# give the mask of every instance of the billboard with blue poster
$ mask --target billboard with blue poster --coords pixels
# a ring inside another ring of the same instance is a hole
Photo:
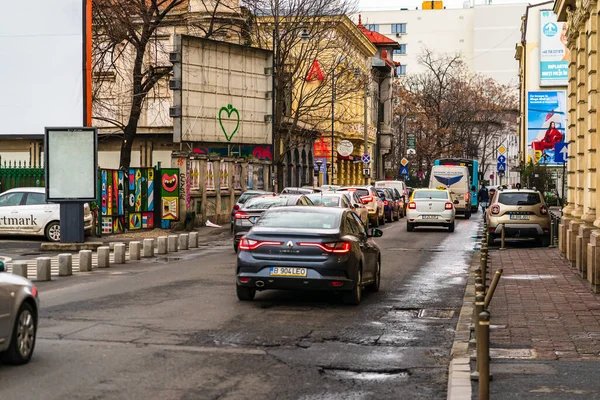
[[[554,160],[554,150],[555,144],[564,142],[566,137],[566,95],[565,91],[533,91],[528,93],[527,102],[527,138],[528,148],[527,163],[531,162],[538,165],[548,165],[552,166],[559,165]]]
[[[567,45],[567,23],[563,22],[558,22],[556,14],[552,11],[548,10],[542,10],[540,16],[540,86],[567,86],[568,82],[568,73],[569,51]]]

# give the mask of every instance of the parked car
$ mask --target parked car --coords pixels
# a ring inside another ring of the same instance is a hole
[[[311,201],[304,195],[278,195],[268,195],[256,196],[248,200],[240,210],[238,210],[234,216],[235,221],[233,231],[234,235],[233,244],[234,250],[237,251],[240,240],[254,225],[260,218],[267,209],[274,207],[295,206],[295,205],[308,206],[313,205]]]
[[[453,200],[451,193],[445,189],[415,189],[408,204],[407,211],[407,231],[412,232],[416,226],[440,226],[447,227],[450,232],[454,232],[455,228],[455,214],[456,216],[455,204],[457,201]]]
[[[403,181],[394,180],[396,181],[389,180],[391,181],[375,181],[375,188],[392,188],[397,190],[401,197],[403,202],[407,203],[409,196],[406,183]]]
[[[307,194],[314,193],[317,191],[316,190],[312,188],[286,187],[281,192],[281,194]]]
[[[237,259],[236,276],[236,290],[238,298],[246,301],[253,300],[257,291],[272,289],[307,290],[342,292],[344,303],[357,305],[361,302],[363,288],[367,288],[375,292],[379,291],[381,272],[380,248],[369,238],[382,236],[383,232],[377,229],[366,230],[356,214],[347,209],[332,207],[284,207],[276,210],[272,209],[266,211],[263,216],[241,240]]]
[[[404,197],[400,195],[399,191],[395,188],[391,188],[392,193],[394,197],[394,199],[398,204],[399,209],[400,213],[400,218],[403,218],[406,214],[406,207],[408,203],[409,196]]]
[[[336,185],[322,185],[320,188],[324,191],[335,191],[341,187],[342,186]]]
[[[4,264],[0,260],[0,360],[5,363],[17,365],[27,363],[32,357],[35,345],[38,319],[39,302],[37,288],[28,280],[20,276],[7,273]]]
[[[384,211],[385,217],[387,222],[391,222],[399,220],[400,216],[399,203],[395,201],[394,196],[391,189],[385,188],[376,188],[377,194],[382,200],[384,204]]]
[[[367,207],[363,203],[357,194],[353,191],[342,191],[341,193],[345,195],[349,201],[352,206],[352,210],[356,213],[364,224],[365,228],[369,228],[369,216]]]
[[[550,224],[551,218],[549,212],[542,195],[537,190],[525,189],[506,189],[498,191],[490,201],[490,205],[486,210],[486,216],[491,241],[500,238],[502,231],[504,225],[505,237],[510,238],[516,237],[521,238],[534,238],[540,246],[548,247],[550,243]]]
[[[378,194],[373,186],[368,185],[366,186],[355,186],[341,187],[336,191],[350,191],[355,192],[363,204],[367,207],[369,218],[369,224],[376,227],[386,224],[385,223],[384,205]]]
[[[356,213],[363,224],[367,227],[368,223],[368,212],[366,208],[353,192],[324,192],[307,195],[314,205],[319,206],[346,208]]]
[[[243,192],[237,201],[232,210],[231,217],[231,228],[232,232],[235,220],[234,215],[243,205],[249,199],[256,196],[273,194],[274,193],[261,190],[248,190]]]
[[[45,236],[48,241],[56,242],[60,241],[60,205],[55,203],[48,203],[46,200],[45,189],[37,187],[26,187],[12,189],[0,194],[0,235],[32,235]],[[84,206],[84,228],[87,234],[91,233],[93,216],[87,203]]]

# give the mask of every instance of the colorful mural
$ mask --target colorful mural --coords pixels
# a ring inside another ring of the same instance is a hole
[[[154,169],[142,168],[131,168],[129,171],[129,181],[128,186],[129,190],[128,217],[128,230],[137,230],[143,228],[142,219],[142,215],[154,214]],[[155,226],[147,224],[146,228],[152,228]]]
[[[100,176],[100,183],[101,187],[100,194],[100,225],[102,230],[102,234],[120,233],[124,232],[125,222],[125,208],[126,188],[124,184],[125,175],[123,171],[102,169]]]
[[[174,168],[172,169],[160,169],[161,197],[161,220],[166,221],[178,220],[179,216],[179,191],[180,187],[179,180],[179,169]],[[170,223],[161,222],[161,227],[170,227]]]
[[[216,154],[223,157],[232,157],[253,158],[261,160],[272,160],[272,146],[266,145],[267,146],[253,145],[230,145],[229,147],[225,146],[221,147],[220,146],[214,147],[194,147],[193,152],[197,154],[203,154],[207,155],[212,154]]]

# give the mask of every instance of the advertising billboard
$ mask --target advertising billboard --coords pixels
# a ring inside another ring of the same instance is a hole
[[[175,51],[170,55],[174,66],[174,74],[170,86],[173,91],[173,106],[169,112],[174,119],[174,142],[183,142],[241,144],[272,144],[272,52],[266,50],[183,35],[176,35],[175,40]]]
[[[0,94],[0,135],[19,137],[44,136],[46,126],[81,126],[90,124],[89,114],[91,93],[90,70],[82,67],[89,64],[89,54],[91,43],[91,0],[30,0],[26,1],[2,1],[2,16],[0,16],[0,52],[4,61],[0,64],[0,74],[3,78]]]
[[[568,69],[569,51],[567,47],[567,24],[563,22],[558,22],[557,17],[552,11],[546,10],[542,10],[540,16],[540,86],[567,86],[568,82]]]
[[[533,91],[528,93],[527,104],[527,133],[528,153],[527,162],[532,162],[539,165],[559,165],[554,162],[554,144],[564,142],[566,137],[566,91]]]

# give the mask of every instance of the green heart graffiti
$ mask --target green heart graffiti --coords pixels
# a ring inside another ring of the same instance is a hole
[[[230,141],[239,129],[240,121],[240,116],[238,110],[230,104],[228,104],[227,107],[224,106],[220,109],[218,117],[220,126],[228,142]],[[237,121],[236,125],[234,130],[229,134],[223,125],[223,119],[222,114],[223,112],[227,113],[227,118],[230,119],[233,114],[235,114]]]

